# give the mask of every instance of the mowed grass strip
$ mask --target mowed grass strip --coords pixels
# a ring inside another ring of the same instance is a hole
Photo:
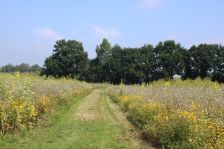
[[[34,129],[27,132],[11,135],[6,135],[0,138],[0,149],[31,149],[29,148],[36,149],[95,149],[93,148],[101,149],[105,149],[138,148],[146,148],[139,140],[136,134],[132,133],[125,116],[122,116],[122,114],[110,100],[106,95],[102,89],[97,89],[92,92],[86,96],[81,96],[70,99],[74,100],[73,104],[69,106],[62,106],[54,113],[50,116],[49,120],[42,123],[39,127]]]

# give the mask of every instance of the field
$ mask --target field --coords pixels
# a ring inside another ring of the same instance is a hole
[[[151,146],[144,143],[140,140],[137,132],[135,132],[134,127],[127,121],[125,116],[119,109],[110,99],[106,93],[105,87],[108,85],[90,84],[70,79],[63,78],[59,79],[41,77],[28,74],[22,74],[16,73],[14,74],[0,74],[0,149],[38,149],[42,148],[45,149],[82,148],[133,148],[151,148]]]
[[[122,84],[119,86],[113,86],[108,89],[109,94],[128,114],[128,120],[141,131],[146,140],[150,141],[155,147],[176,148],[216,148],[220,149],[224,147],[224,86],[208,81],[197,80],[191,81],[193,80],[183,81],[177,80],[175,81],[160,81],[149,84],[143,84],[140,86],[127,86]]]
[[[203,0],[199,1],[187,0],[120,0],[101,1],[63,0],[26,0],[20,1],[2,0],[0,7],[0,107],[0,149],[224,149],[224,11],[224,0]]]
[[[17,149],[36,148],[58,149],[63,148],[135,148],[190,148],[207,148],[222,149],[224,145],[224,86],[208,80],[191,80],[183,81],[179,80],[169,81],[158,81],[150,84],[134,85],[125,85],[121,83],[120,85],[92,84],[64,78],[60,79],[48,78],[27,74],[13,73],[15,74],[0,74],[0,148],[8,149],[13,148]]]
[[[47,113],[52,112],[52,110],[56,109],[57,105],[65,104],[69,104],[69,101],[65,100],[70,96],[76,96],[82,94],[91,90],[92,86],[82,82],[65,79],[56,80],[52,78],[47,79],[43,77],[40,77],[27,74],[28,75],[21,75],[20,73],[16,73],[11,75],[7,74],[0,74],[0,133],[3,134],[9,132],[13,132],[28,128],[28,129],[36,126],[43,115]]]

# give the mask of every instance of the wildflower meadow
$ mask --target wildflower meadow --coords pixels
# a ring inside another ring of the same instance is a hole
[[[224,146],[224,86],[208,80],[199,80],[191,80],[183,81],[179,80],[169,81],[158,81],[151,84],[133,85],[127,86],[123,84],[119,86],[112,86],[108,89],[108,93],[122,108],[127,113],[129,121],[141,131],[145,139],[156,147],[171,148],[207,148],[222,149]]]
[[[90,91],[92,87],[86,83],[65,78],[61,79],[48,78],[37,76],[30,74],[25,74],[16,73],[12,74],[0,74],[0,135],[9,132],[13,132],[18,131],[22,129],[29,129],[34,127],[38,125],[39,120],[43,117],[43,115],[52,111],[56,109],[57,105],[65,104],[69,104],[70,101],[68,97],[81,95]]]

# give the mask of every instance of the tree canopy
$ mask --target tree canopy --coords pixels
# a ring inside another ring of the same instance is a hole
[[[111,45],[107,39],[103,39],[101,44],[96,47],[97,56],[93,59],[88,59],[88,55],[84,50],[82,43],[74,40],[61,40],[57,41],[54,47],[53,54],[45,60],[43,72],[47,76],[51,75],[55,77],[70,77],[92,82],[107,82],[117,84],[122,81],[127,84],[132,84],[145,82],[149,82],[160,79],[173,79],[173,75],[179,75],[183,79],[194,79],[198,77],[203,78],[210,77],[213,81],[224,82],[224,47],[220,45],[210,44],[201,44],[197,46],[193,45],[190,49],[182,48],[181,44],[171,40],[160,42],[154,47],[149,44],[147,44],[139,48],[123,48],[118,45]]]
[[[39,65],[36,64],[31,66],[30,65],[26,63],[23,63],[19,65],[15,65],[15,66],[11,64],[6,64],[8,65],[3,66],[0,68],[1,72],[8,73],[16,72],[27,73],[31,72],[34,73],[40,73],[42,69]]]
[[[84,80],[88,69],[89,63],[87,52],[85,52],[81,42],[80,42],[73,40],[67,40],[69,41],[64,40],[61,40],[57,41],[54,47],[53,54],[45,60],[45,62],[43,70],[43,74],[47,75],[47,76],[51,75],[55,77],[67,77],[76,78],[82,80]]]

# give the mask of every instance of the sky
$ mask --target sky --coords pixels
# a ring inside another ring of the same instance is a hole
[[[224,0],[18,0],[2,0],[0,4],[0,66],[10,63],[14,65],[25,62],[31,65],[36,64],[43,65],[45,58],[51,55],[56,41],[62,39],[70,39],[79,41],[83,43],[84,48],[88,53],[89,58],[94,58],[96,55],[95,51],[96,45],[99,45],[104,37],[108,39],[113,44],[118,44],[124,47],[139,47],[145,44],[151,44],[155,46],[159,41],[172,40],[181,43],[184,47],[189,48],[193,45],[197,45],[201,43],[213,43],[224,44]]]

